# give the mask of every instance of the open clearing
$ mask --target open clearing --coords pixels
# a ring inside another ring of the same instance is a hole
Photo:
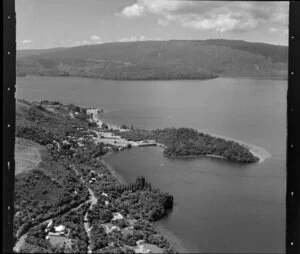
[[[15,147],[15,175],[31,170],[37,167],[41,161],[41,159],[40,150],[44,148],[43,147],[37,143],[29,140],[20,138],[16,138]]]

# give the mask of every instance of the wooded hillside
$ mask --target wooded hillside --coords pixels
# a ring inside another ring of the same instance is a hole
[[[17,76],[34,75],[61,76],[74,76],[121,80],[189,79],[206,79],[221,76],[262,77],[287,78],[287,57],[288,47],[261,43],[253,43],[241,41],[221,40],[189,41],[172,40],[170,41],[149,41],[127,42],[118,42],[94,45],[90,45],[61,49],[63,48],[52,49],[36,52],[34,51],[18,52],[17,67]]]

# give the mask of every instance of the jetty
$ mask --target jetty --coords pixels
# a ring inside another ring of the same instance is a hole
[[[143,141],[135,142],[138,144],[136,145],[140,147],[147,146],[158,146],[158,143],[154,140],[147,140]]]

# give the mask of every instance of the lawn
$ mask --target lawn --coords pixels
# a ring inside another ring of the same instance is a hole
[[[41,161],[41,157],[40,152],[44,147],[35,142],[26,139],[20,138],[16,138],[15,147],[15,175],[25,172],[27,172],[37,167]]]

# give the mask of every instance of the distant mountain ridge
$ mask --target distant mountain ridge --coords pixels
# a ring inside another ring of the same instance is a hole
[[[222,46],[231,47],[229,48],[235,49],[242,50],[250,53],[257,54],[270,58],[275,62],[288,62],[288,47],[286,46],[280,45],[276,45],[264,43],[254,42],[250,42],[239,40],[233,40],[215,39],[211,39],[209,40],[205,40],[204,43],[208,45]]]
[[[256,43],[234,40],[205,40],[201,41],[185,40],[172,40],[168,41],[147,41],[125,42],[117,42],[93,45],[88,45],[70,48],[62,48],[34,51],[18,51],[17,64],[17,76],[34,75],[61,76],[74,76],[122,80],[144,80],[167,79],[202,79],[213,78],[219,76],[264,77],[287,78],[288,47],[262,43]]]
[[[42,49],[29,49],[21,50],[17,50],[17,57],[16,55],[17,60],[21,58],[22,58],[30,56],[43,54],[48,53],[54,52],[66,49],[65,47],[57,47],[59,48]]]

